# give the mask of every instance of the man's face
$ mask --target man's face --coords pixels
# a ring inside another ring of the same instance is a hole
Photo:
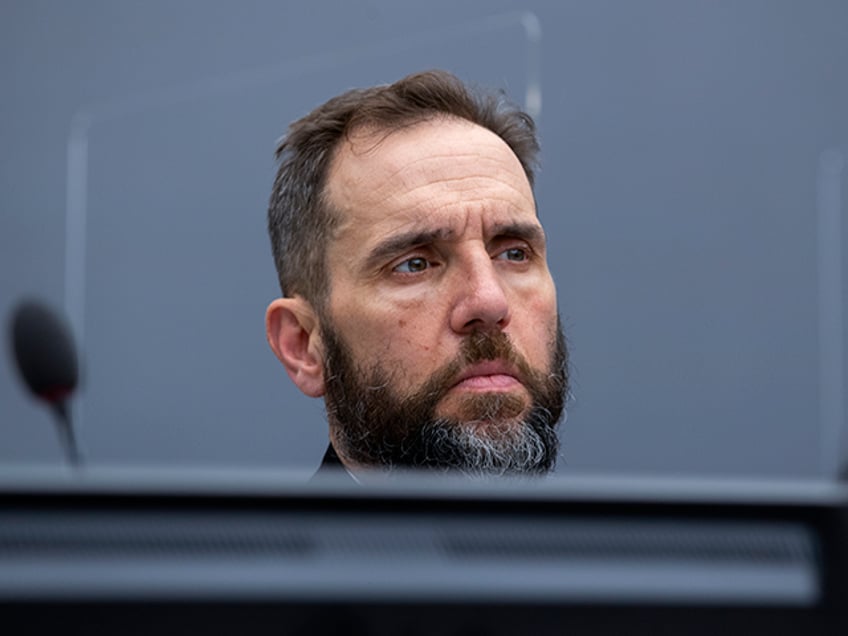
[[[374,453],[357,452],[357,440],[377,435],[387,438],[390,446],[412,445],[413,434],[438,419],[443,433],[446,428],[474,438],[526,443],[527,422],[546,410],[558,419],[566,386],[565,352],[558,326],[555,288],[547,266],[545,236],[537,218],[532,191],[520,163],[504,141],[486,129],[464,121],[440,118],[387,134],[361,131],[343,143],[332,163],[326,189],[328,201],[341,218],[327,255],[331,288],[321,329],[325,358],[327,404],[334,444],[344,459],[354,462],[374,460]],[[374,421],[374,430],[344,431],[348,420],[364,413],[359,429]],[[548,435],[554,422],[548,422],[541,434]],[[380,420],[380,411],[389,413],[389,421]]]

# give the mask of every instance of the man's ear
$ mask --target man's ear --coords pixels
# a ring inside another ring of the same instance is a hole
[[[266,312],[266,334],[270,347],[284,366],[289,376],[303,393],[311,397],[321,397],[324,393],[323,352],[317,315],[311,304],[301,297],[297,296],[293,298],[279,298],[270,303]]]

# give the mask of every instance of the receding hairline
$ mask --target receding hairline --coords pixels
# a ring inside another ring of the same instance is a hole
[[[386,141],[396,135],[412,131],[422,126],[437,126],[441,124],[454,124],[481,132],[506,150],[514,162],[517,169],[517,174],[521,174],[527,185],[535,207],[535,193],[532,181],[527,174],[520,158],[508,142],[499,134],[487,127],[466,118],[449,113],[433,112],[398,125],[385,125],[378,122],[364,123],[345,131],[333,148],[327,163],[327,167],[320,194],[322,203],[329,214],[336,215],[344,210],[344,205],[335,205],[331,202],[330,187],[339,168],[341,159],[346,156],[357,157],[376,154]]]

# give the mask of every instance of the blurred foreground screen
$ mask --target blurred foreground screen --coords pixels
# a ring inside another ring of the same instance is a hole
[[[364,485],[330,479],[299,486],[278,473],[154,474],[92,471],[72,482],[61,475],[32,472],[4,475],[0,485],[0,612],[38,634],[72,624],[72,633],[176,633],[186,626],[224,634],[242,625],[252,633],[325,633],[351,626],[356,634],[520,633],[532,626],[533,633],[619,634],[644,633],[673,629],[675,633],[843,633],[848,560],[846,556],[846,489],[822,482],[694,480],[553,479],[540,488],[507,481],[494,486],[446,479],[395,479]]]

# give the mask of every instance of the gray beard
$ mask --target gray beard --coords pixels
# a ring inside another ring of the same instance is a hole
[[[555,431],[544,416],[532,412],[519,426],[501,427],[490,425],[483,436],[476,430],[453,421],[439,419],[425,424],[421,432],[420,439],[425,451],[422,466],[443,468],[458,471],[469,476],[537,475],[546,473],[554,468],[559,446],[559,441]],[[541,418],[532,423],[526,420],[534,418]]]
[[[325,349],[325,397],[328,417],[334,433],[334,445],[339,454],[361,465],[388,470],[426,468],[445,472],[454,471],[473,477],[508,475],[540,475],[550,472],[555,466],[559,448],[556,426],[564,411],[565,397],[568,391],[567,350],[559,323],[551,345],[552,354],[548,373],[542,373],[532,369],[515,351],[507,336],[501,332],[474,332],[464,342],[458,358],[436,372],[422,388],[407,396],[400,396],[392,388],[395,384],[393,375],[382,367],[367,369],[355,365],[349,349],[334,330],[326,328],[321,332]],[[459,372],[470,363],[503,358],[518,367],[531,397],[530,409],[525,409],[521,399],[509,394],[485,393],[468,399],[462,409],[462,420],[435,416],[436,408]]]

